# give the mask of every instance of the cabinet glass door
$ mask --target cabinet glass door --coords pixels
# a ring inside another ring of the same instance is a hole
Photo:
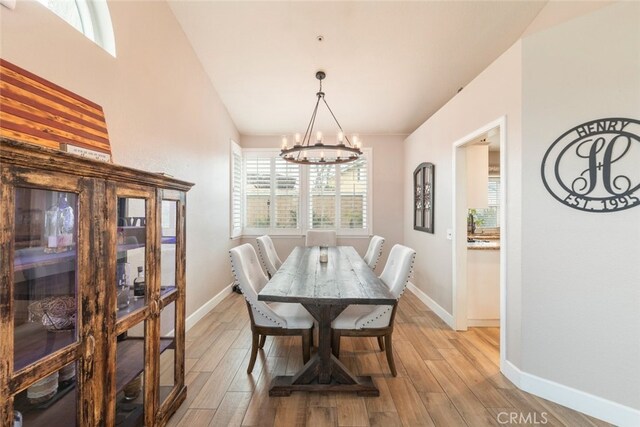
[[[147,374],[146,351],[146,321],[142,321],[133,326],[123,333],[119,335],[117,340],[116,373],[115,426],[133,426],[142,425],[144,419],[145,406],[149,406],[145,400],[145,378]]]
[[[15,188],[15,218],[13,298],[14,342],[14,372],[19,370],[57,351],[78,341],[76,322],[78,309],[77,264],[77,228],[78,196],[74,193],[27,188]]]
[[[162,310],[160,314],[160,346],[159,399],[160,407],[169,398],[176,387],[176,362],[176,339],[175,335],[176,325],[177,275],[176,267],[177,259],[176,251],[177,247],[177,232],[178,202],[173,200],[161,200],[161,256],[160,293]]]
[[[160,352],[159,401],[161,406],[171,394],[176,385],[176,352],[175,329],[176,311],[175,302],[172,302],[162,310],[160,320]]]
[[[117,297],[117,316],[118,320],[144,307],[147,303],[149,294],[145,278],[146,272],[147,219],[146,212],[146,199],[141,198],[119,197],[117,201],[117,254],[115,281],[113,285],[116,289]]]
[[[58,357],[70,359],[79,345],[79,323],[78,248],[79,193],[72,191],[57,191],[40,188],[14,187],[13,223],[13,270],[11,300],[13,323],[13,369],[17,392],[13,397],[14,425],[43,426],[51,425],[51,420],[70,426],[77,425],[78,397],[76,382],[76,367],[80,365],[73,360],[62,367],[52,355],[57,352]],[[43,178],[35,175],[27,179],[36,181]],[[74,186],[78,184],[67,181],[65,185]]]

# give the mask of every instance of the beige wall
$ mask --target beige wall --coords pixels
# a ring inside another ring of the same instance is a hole
[[[187,197],[187,315],[193,312],[232,281],[227,252],[231,244],[228,239],[229,139],[238,137],[234,125],[166,3],[162,2],[109,2],[117,49],[117,58],[112,57],[37,2],[19,1],[13,11],[0,6],[1,54],[3,58],[99,104],[104,108],[115,163],[151,171],[161,171],[196,184]]]
[[[407,138],[405,150],[405,243],[417,250],[415,284],[450,314],[452,309],[452,268],[451,241],[446,240],[446,228],[452,228],[452,143],[502,115],[506,115],[507,255],[507,339],[506,358],[520,373],[528,389],[579,407],[582,411],[606,415],[612,420],[632,416],[629,408],[640,409],[640,288],[637,281],[640,276],[640,224],[637,208],[615,213],[597,214],[576,211],[560,204],[547,193],[540,178],[540,164],[547,147],[563,132],[585,121],[607,117],[639,118],[640,98],[640,4],[631,2],[592,5],[575,2],[560,6],[551,2],[541,13],[542,22],[532,24],[526,36],[501,56],[454,98]],[[411,225],[412,194],[409,185],[413,168],[423,161],[430,161],[436,164],[435,235],[414,232]]]
[[[614,4],[524,38],[522,43],[523,73],[523,159],[528,159],[522,166],[522,369],[533,374],[640,410],[640,256],[640,207],[615,212],[595,213],[576,210],[557,202],[543,186],[540,171],[541,159],[554,140],[573,127],[590,120],[612,117],[640,119],[640,2]],[[637,162],[626,170],[623,163],[614,164],[612,174],[628,176],[632,186],[640,185],[640,145],[636,138],[625,160]],[[563,159],[564,166],[572,162],[582,171],[586,166],[586,159],[581,160],[569,149]],[[598,185],[606,178],[598,176]]]
[[[392,246],[403,241],[403,218],[402,214],[403,196],[403,165],[404,161],[403,150],[405,135],[361,135],[365,147],[370,147],[373,151],[372,184],[373,193],[372,208],[373,228],[372,233],[385,237],[385,244],[383,248],[383,254],[377,266],[377,271],[381,271]],[[279,148],[280,136],[252,136],[242,135],[239,144],[244,148]],[[274,236],[273,240],[280,258],[284,260],[295,246],[304,245],[304,236],[292,237]],[[338,238],[338,244],[354,246],[362,256],[365,253],[369,242],[369,237],[360,237]],[[239,239],[238,243],[251,243],[255,246],[255,238]]]

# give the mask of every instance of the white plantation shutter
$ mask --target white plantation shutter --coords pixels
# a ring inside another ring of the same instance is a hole
[[[244,176],[245,180],[244,189],[244,205],[245,219],[244,224],[245,228],[269,228],[271,221],[271,158],[245,155],[244,162]]]
[[[368,162],[366,158],[362,157],[357,160],[348,164],[339,165],[340,171],[339,197],[340,213],[340,228],[345,229],[368,229]]]
[[[274,212],[274,220],[271,227],[278,229],[295,229],[299,228],[300,169],[299,165],[284,161],[279,157],[274,158],[274,195],[273,200],[275,201]]]
[[[242,151],[238,144],[232,141],[231,144],[231,200],[231,234],[231,238],[239,237],[242,233],[243,224],[242,223],[242,180],[243,176],[242,169]]]
[[[325,228],[336,229],[336,169],[335,165],[309,165],[308,186],[309,189],[308,194],[309,218],[308,229],[321,229]]]

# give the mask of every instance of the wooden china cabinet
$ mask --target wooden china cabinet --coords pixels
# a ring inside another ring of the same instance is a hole
[[[0,267],[0,426],[163,426],[187,396],[184,377],[185,326],[185,221],[186,193],[193,184],[165,176],[92,160],[25,143],[0,138]]]

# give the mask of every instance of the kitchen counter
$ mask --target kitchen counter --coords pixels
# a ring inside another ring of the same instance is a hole
[[[500,241],[499,237],[487,236],[475,236],[473,237],[469,237],[467,243],[467,248],[473,250],[500,250]]]

